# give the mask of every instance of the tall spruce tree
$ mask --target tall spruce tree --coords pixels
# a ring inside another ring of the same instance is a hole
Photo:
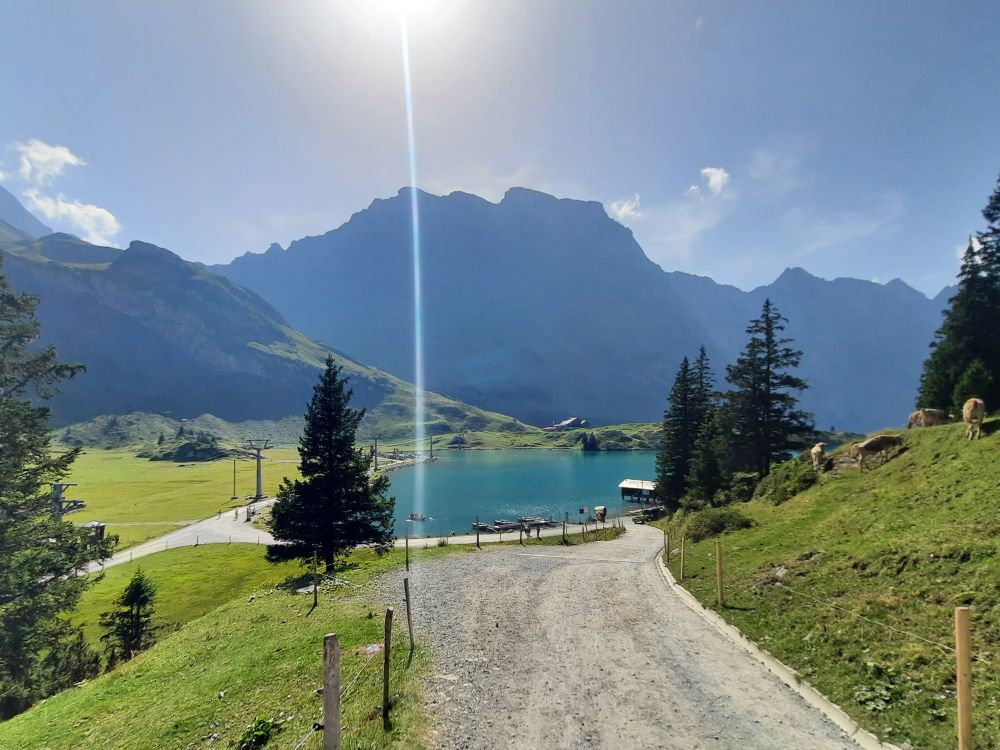
[[[768,298],[764,303],[760,317],[750,323],[746,331],[751,337],[735,363],[727,366],[727,380],[734,388],[726,394],[726,409],[732,424],[732,460],[734,469],[755,472],[760,479],[768,474],[773,463],[788,458],[792,448],[801,446],[803,440],[813,429],[810,415],[800,410],[795,393],[808,387],[806,382],[792,373],[800,364],[802,353],[791,346],[793,340],[783,336],[786,321]]]
[[[711,369],[710,362],[704,347],[701,345],[698,356],[690,367],[690,408],[694,437],[692,441],[692,447],[703,428],[711,418],[715,404],[714,379]]]
[[[301,479],[282,481],[269,522],[269,528],[279,544],[269,546],[267,556],[273,562],[295,559],[311,560],[314,553],[325,563],[327,572],[333,572],[338,559],[360,544],[371,544],[381,553],[392,543],[394,499],[386,496],[390,482],[386,475],[369,476],[372,459],[370,452],[355,445],[355,433],[366,411],[349,407],[352,393],[332,357],[327,357],[325,370],[315,388],[305,419],[305,426],[299,447]]]
[[[668,397],[668,404],[663,417],[661,446],[656,459],[656,495],[669,511],[676,510],[684,493],[694,435],[694,425],[692,421],[691,378],[691,370],[688,358],[684,357],[676,375],[674,382]]]
[[[105,632],[100,638],[105,645],[109,669],[113,668],[117,663],[130,660],[136,655],[153,644],[155,636],[155,628],[152,621],[156,596],[156,585],[138,568],[122,592],[114,601],[114,609],[101,614],[99,621]]]
[[[75,607],[84,589],[93,581],[77,574],[90,560],[108,557],[116,536],[97,543],[87,533],[64,520],[54,503],[51,485],[65,477],[79,449],[59,454],[51,450],[49,424],[50,411],[42,403],[56,393],[58,384],[80,372],[82,366],[59,363],[55,349],[35,347],[40,328],[34,316],[38,298],[10,291],[6,278],[0,274],[0,719],[8,718],[66,683],[58,673],[59,661],[46,656],[77,640],[77,630],[69,625],[64,615]]]
[[[982,214],[988,226],[970,239],[960,267],[957,292],[950,300],[944,321],[931,344],[931,354],[924,363],[917,406],[959,409],[967,398],[976,396],[984,399],[988,407],[1000,403],[1000,178]]]

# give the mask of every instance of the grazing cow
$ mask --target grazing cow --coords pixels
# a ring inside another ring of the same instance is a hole
[[[977,439],[980,437],[980,430],[985,414],[985,404],[983,400],[978,398],[970,398],[964,403],[962,413],[966,428],[966,436],[968,440]]]
[[[858,461],[859,468],[863,470],[865,465],[865,459],[872,456],[883,455],[887,453],[889,449],[901,446],[903,442],[902,438],[897,435],[880,434],[867,439],[852,446],[851,453]]]
[[[810,452],[813,468],[816,470],[820,470],[824,463],[825,451],[826,443],[820,442],[813,446]]]
[[[910,413],[907,428],[919,427],[929,427],[944,424],[955,421],[954,416],[940,409],[922,408]]]

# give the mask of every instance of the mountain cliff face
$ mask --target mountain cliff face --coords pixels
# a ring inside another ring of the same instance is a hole
[[[0,186],[0,237],[11,229],[25,237],[35,238],[50,234],[52,230],[41,222],[32,214],[23,207],[16,197]]]
[[[787,332],[804,352],[802,372],[812,386],[802,399],[821,427],[866,430],[903,422],[912,406],[921,365],[945,303],[940,297],[930,300],[898,280],[885,285],[851,279],[821,280],[800,269],[789,269],[772,284],[747,292],[688,274],[665,272],[647,258],[629,230],[609,218],[599,203],[560,199],[515,187],[497,205],[463,192],[441,197],[419,192],[427,388],[540,425],[576,413],[601,423],[658,419],[679,360],[704,344],[721,376],[745,342],[744,328],[769,296],[790,321]],[[409,188],[393,198],[375,201],[335,231],[293,242],[287,250],[274,245],[264,254],[248,254],[214,270],[267,298],[296,328],[323,340],[334,341],[357,357],[406,378],[413,378],[413,274]]]
[[[332,353],[349,376],[355,405],[371,409],[364,426],[374,434],[410,434],[413,410],[414,387],[391,375],[363,365],[291,329],[280,314],[256,294],[162,248],[136,241],[125,250],[94,246],[69,235],[56,234],[34,240],[3,244],[1,273],[7,276],[12,289],[34,293],[42,299],[37,311],[44,344],[55,344],[63,361],[86,363],[87,371],[64,385],[62,393],[52,402],[56,425],[83,421],[102,414],[121,414],[138,411],[154,412],[181,419],[209,413],[228,420],[275,419],[302,414],[327,353]],[[517,422],[428,393],[428,416],[443,432],[503,425],[503,429],[519,429]]]

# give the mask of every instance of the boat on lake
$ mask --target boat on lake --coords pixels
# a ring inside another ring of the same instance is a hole
[[[416,522],[431,520],[430,517],[420,513],[415,512],[411,512],[408,517],[408,520]]]

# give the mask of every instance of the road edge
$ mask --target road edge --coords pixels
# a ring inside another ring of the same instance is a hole
[[[663,560],[663,547],[656,553],[656,564],[668,587],[692,610],[698,614],[728,640],[743,649],[786,685],[829,719],[865,750],[902,750],[898,746],[881,741],[877,736],[862,727],[841,708],[808,683],[794,670],[763,649],[735,626],[726,621],[715,612],[703,606],[699,600],[676,581]]]

